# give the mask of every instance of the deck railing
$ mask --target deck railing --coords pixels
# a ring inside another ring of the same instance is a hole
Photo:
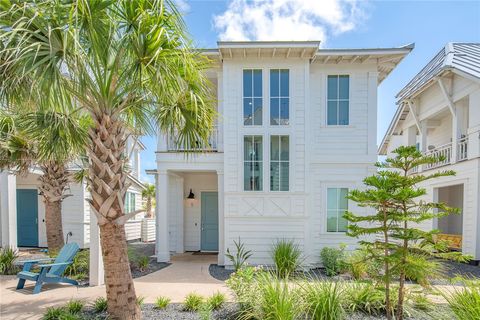
[[[425,170],[432,169],[446,165],[450,164],[451,163],[452,153],[452,143],[448,143],[448,144],[443,145],[434,149],[430,150],[425,153],[426,155],[441,158],[443,159],[437,162],[425,165],[424,168]]]
[[[170,151],[182,152],[189,151],[201,151],[214,152],[218,151],[218,143],[219,139],[218,127],[215,125],[209,137],[208,142],[208,146],[201,146],[200,142],[198,147],[192,146],[188,149],[183,146],[177,144],[176,139],[176,134],[168,135],[167,140],[167,150]]]

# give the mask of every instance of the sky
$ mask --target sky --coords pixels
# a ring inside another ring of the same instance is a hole
[[[396,47],[415,42],[415,48],[380,85],[378,91],[378,123],[377,142],[380,143],[396,110],[396,101],[395,96],[410,79],[433,58],[436,53],[449,42],[480,42],[480,1],[401,1],[341,0],[273,0],[257,1],[235,0],[231,1],[209,0],[176,0],[177,6],[183,12],[188,31],[195,46],[201,48],[215,48],[217,40],[321,40],[321,48],[365,48]],[[156,168],[155,159],[156,137],[142,137],[146,150],[141,153],[142,181],[153,182],[153,177],[146,175],[143,170]]]

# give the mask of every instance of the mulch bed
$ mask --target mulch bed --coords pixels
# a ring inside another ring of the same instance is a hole
[[[224,266],[220,266],[216,264],[210,264],[209,268],[209,272],[212,277],[218,280],[223,281],[229,279],[230,275],[235,272],[233,269],[225,269],[225,267]]]

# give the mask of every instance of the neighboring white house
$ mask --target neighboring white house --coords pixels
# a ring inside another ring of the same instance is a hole
[[[438,228],[441,233],[462,236],[462,252],[475,256],[475,260],[480,260],[480,43],[449,43],[398,93],[398,109],[383,140],[379,150],[380,155],[389,155],[399,145],[415,145],[426,154],[445,156],[444,161],[417,169],[422,173],[429,174],[442,170],[454,170],[456,175],[435,179],[423,184],[428,193],[425,200],[440,201],[461,209],[461,215],[454,215],[436,220],[431,223],[425,224],[424,228]]]
[[[218,261],[222,266],[231,264],[223,258],[227,248],[234,250],[233,241],[240,239],[253,254],[249,262],[255,264],[269,264],[272,244],[279,239],[293,239],[303,251],[306,265],[318,264],[320,251],[324,246],[337,246],[342,243],[354,246],[358,241],[345,235],[346,222],[341,218],[345,209],[361,212],[365,210],[344,199],[348,189],[362,188],[362,179],[376,170],[372,164],[377,160],[377,87],[412,49],[413,45],[396,48],[378,49],[319,49],[319,41],[302,42],[218,42],[218,48],[203,51],[215,63],[207,74],[215,88],[219,118],[210,140],[210,146],[205,152],[187,156],[175,144],[175,137],[159,135],[156,155],[157,169],[146,172],[156,175],[157,205],[156,211],[157,225],[156,253],[158,261],[169,261],[171,254],[187,251],[219,251]]]
[[[41,195],[38,194],[38,176],[42,173],[33,168],[30,173],[24,176],[10,174],[6,172],[0,172],[0,218],[2,246],[37,247],[47,247],[44,203]],[[63,200],[62,207],[62,215],[63,229],[65,240],[78,243],[81,248],[87,248],[90,244],[90,204],[85,200],[89,195],[86,183],[72,183],[66,193],[71,195]],[[143,203],[141,193],[144,187],[140,179],[140,151],[144,149],[142,142],[129,139],[127,143],[127,150],[134,150],[129,152],[131,172],[129,176],[132,185],[127,193],[125,203],[127,212],[138,210],[142,209]],[[141,239],[141,231],[142,215],[140,214],[126,222],[127,240]],[[72,166],[72,170],[78,170],[79,166]]]

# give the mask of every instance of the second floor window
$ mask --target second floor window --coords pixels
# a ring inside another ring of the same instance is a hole
[[[289,69],[271,69],[270,72],[270,125],[289,125]]]
[[[327,81],[327,125],[349,125],[349,75],[329,75]]]
[[[245,136],[244,139],[244,191],[263,191],[263,142],[262,136]]]
[[[243,71],[243,109],[244,125],[262,125],[263,100],[262,75],[262,70],[258,69],[247,69]]]
[[[271,149],[270,170],[270,191],[289,191],[289,136],[271,136],[271,144],[270,151]]]
[[[125,213],[129,213],[135,211],[136,209],[136,203],[135,194],[131,192],[126,192],[124,205]]]

